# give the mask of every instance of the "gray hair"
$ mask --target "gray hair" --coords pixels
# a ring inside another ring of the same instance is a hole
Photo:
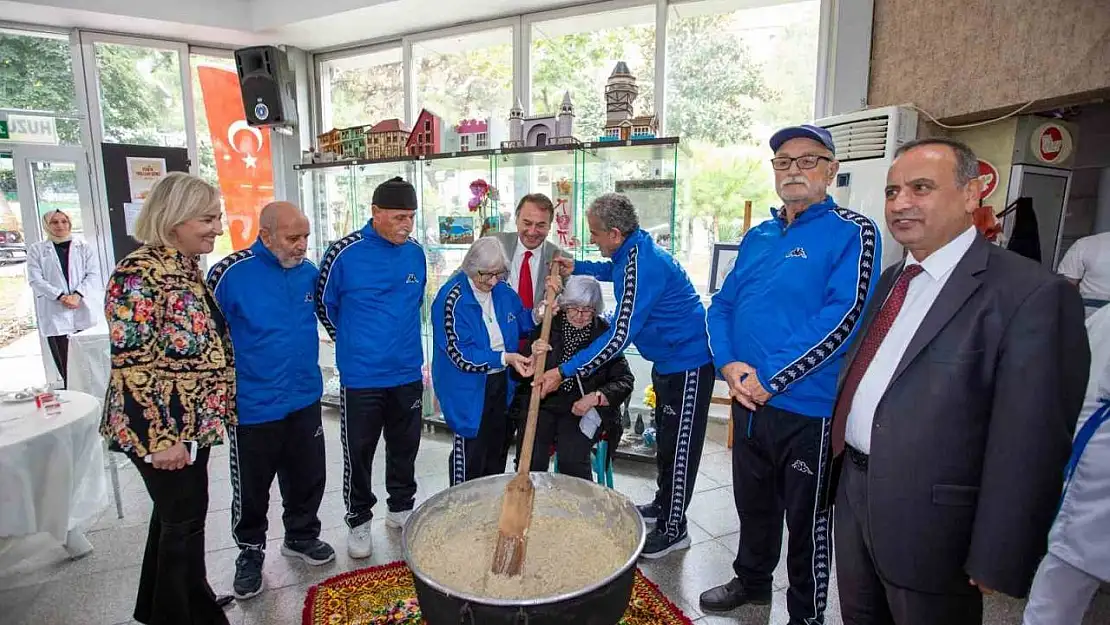
[[[615,228],[626,237],[631,235],[639,229],[639,223],[636,211],[630,199],[626,195],[615,193],[607,193],[598,197],[590,204],[588,212],[596,217],[606,230]]]
[[[919,139],[908,142],[897,149],[895,154],[896,158],[915,148],[932,145],[946,146],[954,152],[956,158],[955,177],[958,187],[963,188],[971,181],[979,177],[978,158],[970,147],[960,141],[945,137],[932,137]]]
[[[471,245],[463,259],[459,269],[472,279],[476,279],[479,271],[488,272],[509,272],[510,263],[504,248],[499,239],[493,235],[480,238]]]
[[[559,305],[564,308],[574,306],[591,308],[596,312],[601,312],[603,305],[602,293],[599,281],[592,276],[580,275],[572,275],[566,280],[563,291],[558,299]]]

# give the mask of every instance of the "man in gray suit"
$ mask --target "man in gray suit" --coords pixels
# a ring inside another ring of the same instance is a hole
[[[509,284],[520,296],[525,308],[533,308],[542,302],[544,295],[544,284],[552,258],[566,254],[559,247],[547,239],[554,217],[554,205],[548,197],[540,192],[523,196],[518,203],[515,210],[516,232],[502,232],[495,235],[500,239],[510,260]]]
[[[544,297],[544,286],[552,258],[565,255],[563,250],[547,239],[554,217],[554,205],[549,197],[540,192],[522,196],[515,209],[516,232],[503,232],[496,235],[504,247],[510,262],[509,284],[519,295],[525,308],[531,309],[541,304]],[[516,439],[518,424],[510,422],[503,450],[503,467],[507,460],[509,448]],[[524,348],[522,340],[521,352]]]
[[[1081,300],[1073,287],[1038,264],[990,244],[974,229],[972,217],[981,193],[976,156],[965,145],[949,139],[925,139],[901,146],[887,177],[885,214],[889,230],[908,252],[904,262],[885,270],[844,366],[832,429],[832,451],[841,466],[835,508],[835,549],[840,603],[846,625],[980,625],[983,594],[995,591],[1018,597],[1026,595],[1039,559],[1045,554],[1047,534],[1061,493],[1061,479],[1084,394],[1090,359]]]

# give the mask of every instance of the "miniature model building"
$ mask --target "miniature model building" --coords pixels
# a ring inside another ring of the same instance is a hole
[[[411,133],[399,119],[394,118],[381,121],[365,132],[366,158],[375,159],[395,158],[405,156],[408,141]]]
[[[348,159],[367,158],[366,153],[366,142],[365,137],[367,130],[372,126],[366,125],[339,129],[339,156],[344,159]]]
[[[471,120],[463,120],[454,128],[458,138],[458,146],[456,151],[465,152],[475,150],[485,150],[490,148],[490,136],[489,138],[490,127],[489,120],[469,119]]]
[[[502,148],[541,147],[548,145],[560,145],[573,144],[579,142],[573,136],[574,110],[569,91],[566,91],[558,114],[540,115],[525,117],[522,106],[519,100],[510,112],[509,121],[509,140],[501,142]]]
[[[340,131],[336,128],[317,136],[317,145],[318,151],[322,154],[330,153],[338,156],[340,153],[340,146],[339,139]]]
[[[423,109],[418,117],[406,144],[406,151],[409,156],[424,156],[444,152],[444,138],[445,128],[442,118],[427,109]]]
[[[658,122],[655,115],[634,116],[634,103],[638,93],[636,79],[625,62],[619,61],[615,67],[609,78],[605,88],[606,110],[606,124],[600,141],[622,141],[655,138],[658,128]]]

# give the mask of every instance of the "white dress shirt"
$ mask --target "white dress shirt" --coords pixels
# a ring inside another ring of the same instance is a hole
[[[875,410],[886,390],[909,344],[955,267],[968,251],[976,236],[976,229],[971,227],[954,239],[919,263],[911,252],[906,256],[905,265],[920,264],[923,271],[910,282],[905,300],[889,331],[880,345],[871,363],[861,379],[853,398],[846,425],[845,440],[847,444],[866,454],[870,454],[871,434]]]
[[[519,285],[521,269],[523,264],[525,251],[531,251],[532,255],[529,260],[529,264],[533,283],[533,295],[535,292],[535,282],[539,272],[542,244],[536,248],[531,250],[527,249],[522,241],[518,239],[514,254],[510,264],[510,274],[509,283],[513,290],[519,294]],[[533,302],[538,305],[540,302]]]
[[[489,371],[490,374],[501,372],[505,366],[505,348],[504,339],[497,318],[492,297],[492,293],[480,291],[471,278],[467,278],[472,290],[482,310],[482,315],[490,340],[490,349],[495,352],[501,352],[501,368]]]

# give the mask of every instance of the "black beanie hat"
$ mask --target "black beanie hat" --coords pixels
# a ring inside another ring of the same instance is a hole
[[[394,177],[379,185],[373,193],[372,204],[380,208],[402,210],[417,210],[417,197],[415,187],[400,177]]]

